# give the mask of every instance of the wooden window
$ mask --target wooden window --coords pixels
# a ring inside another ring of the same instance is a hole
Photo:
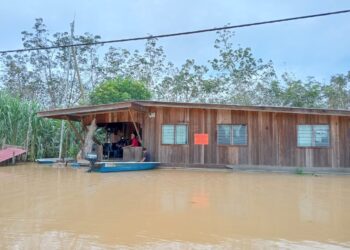
[[[162,144],[188,144],[188,126],[184,124],[172,125],[168,124],[170,125],[162,125]]]
[[[298,147],[329,147],[330,145],[329,129],[329,125],[298,125],[297,130],[297,143]]]
[[[217,135],[217,141],[219,145],[247,145],[248,138],[247,137],[247,125],[233,125],[221,124],[223,125],[218,125],[217,130],[218,131]]]

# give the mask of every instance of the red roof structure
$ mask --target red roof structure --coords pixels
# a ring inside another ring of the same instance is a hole
[[[8,147],[8,148],[0,150],[0,163],[8,160],[15,156],[18,156],[22,154],[26,153],[26,150],[18,148],[10,147]]]

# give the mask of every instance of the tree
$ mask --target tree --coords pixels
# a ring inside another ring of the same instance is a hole
[[[147,100],[151,98],[151,94],[143,82],[137,81],[130,78],[123,78],[117,77],[117,78],[110,80],[105,81],[99,85],[91,92],[90,96],[90,100],[91,104],[104,104],[123,101],[130,100]]]
[[[124,78],[128,76],[127,61],[129,58],[131,54],[128,49],[116,48],[112,46],[111,46],[105,54],[103,60],[103,64],[100,64],[99,69],[99,71],[104,81],[105,80],[109,80],[113,79],[117,77],[121,77]]]
[[[299,80],[295,79],[286,73],[282,76],[284,83],[285,87],[281,96],[282,100],[282,105],[285,106],[297,107],[318,108],[325,107],[324,97],[322,99],[322,85],[313,78],[309,77],[306,82]]]
[[[226,93],[226,97],[222,97],[229,103],[249,105],[254,104],[265,104],[260,102],[266,98],[258,98],[261,93],[260,90],[266,88],[268,83],[273,81],[276,77],[272,62],[265,63],[260,59],[256,59],[253,55],[250,48],[241,48],[235,49],[232,42],[234,32],[227,30],[218,32],[219,37],[216,39],[214,47],[219,50],[219,56],[210,61],[216,81],[220,83],[220,93]]]
[[[128,62],[129,68],[129,73],[131,77],[138,80],[143,81],[148,88],[153,89],[156,85],[160,83],[160,79],[164,78],[164,71],[166,55],[165,54],[162,46],[157,46],[157,39],[148,39],[145,45],[144,53],[141,54],[136,50],[131,57]]]
[[[191,60],[187,59],[185,64],[182,65],[180,69],[175,68],[175,71],[172,76],[168,76],[164,78],[161,84],[157,86],[156,90],[159,99],[182,102],[213,102],[217,101],[218,93],[218,86],[214,80],[208,78],[207,74],[208,70],[207,66],[201,65],[197,65],[193,59]]]
[[[12,55],[1,55],[0,60],[3,69],[0,76],[0,80],[3,84],[5,90],[12,94],[28,100],[33,100],[50,107],[70,106],[79,102],[83,91],[90,91],[97,83],[101,81],[98,69],[99,63],[96,46],[85,45],[73,50],[70,48],[48,49],[19,53]],[[72,27],[72,34],[65,32],[58,32],[51,36],[42,18],[36,18],[32,31],[22,31],[22,38],[23,46],[28,49],[40,47],[45,47],[67,45],[74,43],[91,43],[99,40],[101,38],[85,32],[83,35],[74,36]],[[78,68],[82,79],[80,83],[78,80]],[[77,66],[72,62],[76,62]]]
[[[27,54],[19,53],[12,55],[5,55],[1,58],[3,73],[0,77],[0,82],[2,82],[4,87],[7,91],[7,92],[24,100],[35,100],[39,99],[39,92],[42,86],[33,81],[33,73],[28,65],[28,61],[29,59]]]
[[[350,107],[350,71],[345,75],[341,74],[333,76],[329,85],[325,86],[323,89],[324,94],[327,100],[327,105],[329,108],[338,109],[349,109]]]
[[[157,91],[165,76],[170,76],[173,69],[173,64],[167,61],[163,47],[157,44],[157,39],[152,38],[147,40],[144,49],[140,51],[138,50],[131,51],[121,48],[109,47],[108,51],[105,53],[102,64],[100,64],[98,69],[101,75],[104,79],[102,80],[109,80],[116,77],[127,78],[131,78],[143,82],[147,88],[151,91],[152,96],[157,99],[159,95]]]
[[[28,52],[30,65],[33,73],[33,82],[34,82],[41,87],[38,101],[52,107],[56,107],[60,105],[59,101],[64,92],[64,85],[61,84],[62,80],[59,76],[57,69],[58,64],[55,59],[55,50],[40,50]],[[49,31],[44,23],[42,18],[37,18],[33,28],[33,32],[23,31],[22,34],[23,35],[22,39],[24,48],[47,47],[52,46],[52,42]]]
[[[257,97],[257,104],[275,106],[283,106],[285,102],[284,98],[284,93],[285,89],[281,86],[280,81],[276,80],[269,82],[265,85],[258,85],[257,88],[257,92],[259,93]]]

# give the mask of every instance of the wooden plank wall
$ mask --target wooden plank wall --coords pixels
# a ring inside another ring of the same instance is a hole
[[[213,110],[182,108],[153,107],[149,110],[156,113],[154,119],[144,115],[144,141],[152,160],[168,163],[207,164],[238,164],[284,166],[329,167],[350,167],[350,118],[333,116],[278,113],[268,112],[245,111]],[[330,124],[331,148],[297,148],[297,124]],[[248,146],[229,146],[217,145],[217,124],[248,124]],[[189,145],[161,145],[161,124],[180,124],[185,122],[189,127]],[[209,133],[209,145],[203,146],[194,144],[194,133]]]
[[[132,122],[131,117],[129,111],[118,111],[116,112],[112,112],[85,116],[83,119],[83,124],[86,125],[90,125],[94,117],[96,117],[96,123],[109,123],[128,122]],[[136,123],[138,123],[142,125],[144,124],[144,117],[145,117],[144,113],[139,112],[135,111],[131,111],[131,112]]]

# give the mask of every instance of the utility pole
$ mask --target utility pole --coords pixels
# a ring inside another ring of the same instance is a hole
[[[83,85],[81,80],[80,73],[77,61],[76,55],[76,51],[74,46],[71,47],[72,53],[74,66],[75,72],[76,77],[77,75],[78,84],[79,82],[80,94],[80,98],[78,98],[84,102],[85,100],[85,93]],[[71,44],[73,44],[74,40],[74,32],[75,20],[73,20],[73,21],[71,24]]]

